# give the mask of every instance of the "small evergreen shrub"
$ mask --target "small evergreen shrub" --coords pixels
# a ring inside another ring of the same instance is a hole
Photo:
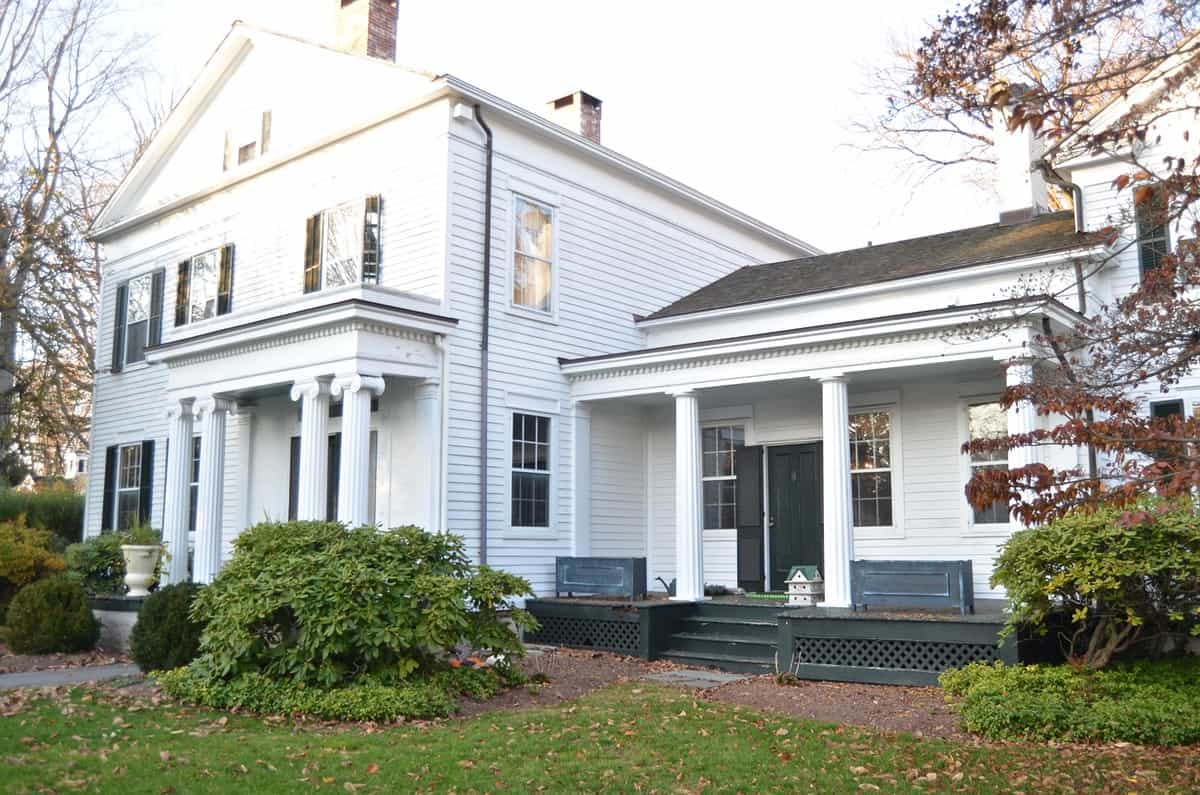
[[[89,538],[82,542],[68,546],[65,553],[68,575],[82,585],[87,592],[93,595],[119,595],[125,592],[124,576],[126,572],[124,560],[120,547],[125,541],[123,533],[104,533]]]
[[[1011,666],[976,663],[943,674],[939,679],[969,731],[996,740],[1122,741],[1142,744],[1173,745],[1200,743],[1200,657],[1179,657],[1156,661],[1121,662],[1101,671],[1066,666]]]
[[[65,569],[65,560],[53,551],[54,537],[49,531],[27,527],[22,516],[11,521],[0,521],[0,624],[5,623],[5,612],[9,604],[20,589],[37,580],[60,573]]]
[[[142,671],[167,670],[186,665],[198,655],[200,635],[205,625],[191,618],[190,612],[195,596],[203,586],[188,582],[163,587],[151,593],[142,606],[130,637],[132,656]]]
[[[77,493],[66,484],[57,484],[50,487],[33,491],[22,491],[12,488],[0,490],[0,522],[15,520],[23,515],[30,526],[50,531],[61,540],[62,545],[79,541],[82,536],[84,496]]]
[[[56,577],[37,581],[20,590],[10,604],[8,612],[8,644],[14,652],[25,654],[38,654],[85,651],[94,647],[100,636],[100,626],[89,607],[86,594],[80,585],[64,577]]]

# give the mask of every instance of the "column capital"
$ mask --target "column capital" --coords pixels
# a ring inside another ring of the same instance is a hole
[[[830,372],[821,374],[815,374],[810,377],[822,383],[839,383],[844,384],[848,383],[848,378],[844,372]]]
[[[173,421],[181,418],[185,416],[193,416],[193,406],[195,402],[195,398],[181,398],[169,400],[166,410],[166,416],[169,421]]]
[[[440,397],[442,384],[440,380],[436,378],[426,378],[417,382],[416,387],[416,400],[432,400]]]
[[[331,389],[332,394],[335,398],[341,396],[345,393],[354,393],[364,390],[370,391],[374,397],[382,395],[385,389],[385,383],[383,377],[360,374],[355,373],[336,377],[332,382]]]
[[[670,389],[666,391],[666,394],[674,398],[697,397],[698,395],[698,389],[694,387],[679,387],[681,388]]]
[[[193,416],[197,419],[201,419],[207,415],[215,413],[227,413],[236,410],[236,402],[228,399],[215,396],[208,396],[194,400],[192,407]]]
[[[306,398],[312,399],[321,395],[328,395],[330,391],[330,377],[314,377],[296,380],[290,391],[291,400],[296,401]]]

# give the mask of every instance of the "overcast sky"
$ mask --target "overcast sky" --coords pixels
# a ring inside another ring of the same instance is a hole
[[[915,187],[903,161],[891,155],[858,152],[849,122],[870,107],[862,94],[867,70],[892,63],[892,42],[918,36],[952,0],[858,0],[854,2],[611,0],[604,2],[511,2],[507,0],[400,0],[398,61],[436,73],[448,72],[522,106],[539,110],[546,101],[579,88],[602,98],[604,144],[824,249],[837,250],[989,222],[995,218],[995,197],[953,174]],[[185,88],[235,19],[313,39],[327,33],[333,0],[129,0],[141,5],[133,20],[149,36],[152,61],[166,81]]]

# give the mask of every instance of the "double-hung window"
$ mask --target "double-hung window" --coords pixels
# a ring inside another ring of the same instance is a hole
[[[735,450],[744,444],[744,425],[724,425],[702,429],[702,477],[704,530],[737,530],[736,507],[737,479],[734,464]]]
[[[1161,267],[1170,247],[1168,209],[1166,192],[1162,187],[1156,187],[1149,200],[1144,201],[1135,208],[1137,232],[1137,245],[1140,272],[1144,278],[1147,272]]]
[[[129,364],[143,361],[148,340],[152,310],[153,274],[148,273],[130,280],[127,287],[127,301],[125,313],[124,363]]]
[[[893,491],[892,424],[890,413],[877,411],[852,414],[849,419],[851,494],[854,526],[859,527],[890,527],[893,523]]]
[[[201,449],[201,436],[195,436],[192,441],[191,458],[191,470],[189,486],[189,532],[195,532],[197,519]]]
[[[1008,423],[1007,414],[999,402],[976,403],[967,407],[967,429],[969,441],[1000,438],[1008,434]],[[969,457],[969,475],[973,476],[978,471],[986,470],[1007,471],[1008,467],[1007,451],[1001,449],[971,453]],[[972,507],[972,517],[974,525],[1003,525],[1009,522],[1009,506],[1006,500],[998,500],[990,505],[982,509]]]
[[[549,417],[531,414],[512,413],[511,523],[512,528],[548,528],[550,523],[551,421]]]
[[[304,293],[359,283],[377,285],[379,278],[380,254],[381,247],[380,236],[382,202],[380,196],[369,196],[346,202],[318,213],[307,220],[304,277]]]
[[[124,530],[139,522],[148,522],[150,518],[154,467],[154,440],[145,440],[137,443],[115,444],[106,448],[103,478],[103,503],[101,513],[101,531]]]
[[[554,210],[521,196],[514,196],[514,238],[512,292],[512,306],[549,314],[553,313],[554,247]]]
[[[141,513],[140,503],[142,484],[142,444],[122,445],[119,449],[117,480],[115,529],[125,530],[137,524]]]
[[[175,323],[177,327],[227,314],[232,310],[234,247],[230,244],[222,247],[209,250],[191,257],[179,263],[177,273]]]

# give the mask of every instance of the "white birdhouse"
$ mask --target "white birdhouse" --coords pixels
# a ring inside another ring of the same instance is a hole
[[[811,606],[824,599],[824,582],[816,566],[792,566],[786,581],[788,590],[788,606]]]

